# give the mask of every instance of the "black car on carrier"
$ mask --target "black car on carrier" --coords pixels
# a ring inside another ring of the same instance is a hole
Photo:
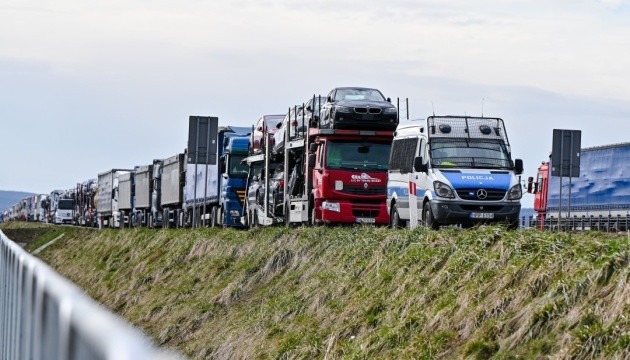
[[[319,128],[342,129],[375,130],[395,130],[398,125],[398,111],[389,98],[385,98],[380,91],[376,89],[356,87],[340,87],[332,90],[327,96],[326,103],[322,105],[319,123]]]

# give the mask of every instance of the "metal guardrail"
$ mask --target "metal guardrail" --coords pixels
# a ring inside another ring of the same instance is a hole
[[[630,216],[623,216],[619,215],[615,216],[607,215],[609,216],[592,216],[588,217],[584,216],[580,217],[562,218],[546,217],[541,220],[536,216],[522,217],[520,223],[522,229],[530,228],[544,230],[577,231],[585,231],[592,230],[608,232],[626,232],[630,230]]]
[[[179,355],[173,352],[160,350],[142,333],[91,299],[81,290],[37,258],[29,254],[0,231],[0,359],[49,359],[54,360],[77,359],[129,360],[144,359],[182,359]]]

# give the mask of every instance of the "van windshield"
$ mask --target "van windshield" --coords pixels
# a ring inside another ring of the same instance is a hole
[[[327,169],[336,170],[335,169],[369,171],[386,171],[388,167],[391,143],[363,142],[346,142],[328,141],[326,147],[326,160],[325,165]]]
[[[433,138],[430,143],[430,152],[431,166],[439,168],[461,167],[470,168],[485,168],[512,169],[513,165],[504,142],[501,140],[472,139],[460,138]]]
[[[63,210],[71,210],[73,206],[73,201],[70,199],[61,199],[63,200],[59,200],[58,207],[58,209]]]

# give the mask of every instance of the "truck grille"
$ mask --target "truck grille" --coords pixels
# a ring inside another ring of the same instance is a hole
[[[377,108],[373,108],[359,107],[355,107],[354,109],[355,113],[360,114],[368,114],[366,113],[373,114],[380,114],[382,110],[383,109]]]
[[[489,201],[495,201],[502,200],[505,196],[507,190],[497,189],[491,189],[469,188],[463,188],[456,190],[459,197],[464,200]],[[477,195],[479,190],[485,190],[487,194],[486,198],[481,198]]]
[[[380,186],[374,186],[366,188],[361,185],[352,185],[348,186],[344,185],[344,187],[341,192],[353,195],[386,195],[387,192],[386,187]]]

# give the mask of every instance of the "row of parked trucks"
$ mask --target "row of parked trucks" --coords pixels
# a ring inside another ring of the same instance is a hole
[[[57,208],[55,222],[69,222],[79,225],[106,227],[156,227],[215,226],[250,227],[280,224],[344,224],[363,223],[414,227],[422,223],[435,228],[449,224],[466,225],[490,221],[504,222],[513,227],[517,225],[520,206],[522,161],[512,159],[507,134],[502,119],[464,116],[431,117],[406,125],[399,125],[398,109],[375,88],[335,88],[326,97],[314,96],[303,104],[289,109],[286,115],[263,115],[252,128],[221,126],[217,117],[190,116],[188,142],[184,152],[164,159],[157,159],[146,165],[108,170],[68,191],[50,197],[51,208]],[[65,214],[59,204],[68,199],[72,208]]]
[[[210,226],[251,227],[279,224],[348,224],[361,223],[415,227],[421,224],[434,228],[452,224],[467,226],[483,222],[502,222],[513,228],[518,227],[520,210],[522,161],[513,157],[504,121],[498,118],[462,116],[434,116],[400,125],[398,109],[375,88],[335,88],[326,97],[314,96],[304,103],[290,108],[286,115],[264,115],[251,127],[221,126],[217,117],[193,116],[189,118],[188,142],[184,152],[140,166],[107,170],[69,190],[57,191],[31,201],[43,209],[32,219],[99,227],[187,227]],[[547,204],[548,172],[543,163],[537,181],[530,180],[529,191],[536,194],[536,210],[547,215],[553,210],[553,194]],[[618,186],[629,183],[627,170],[617,172],[612,183],[603,187],[618,203],[619,213],[628,207],[626,188]],[[574,182],[574,205],[586,208],[592,201],[581,192],[602,187],[600,170],[588,171],[589,183],[581,187],[580,181]],[[582,165],[588,167],[590,154],[598,149],[583,149]],[[605,151],[620,151],[629,147],[625,144]],[[598,158],[592,164],[601,164],[602,160]],[[611,203],[600,195],[597,199]]]

